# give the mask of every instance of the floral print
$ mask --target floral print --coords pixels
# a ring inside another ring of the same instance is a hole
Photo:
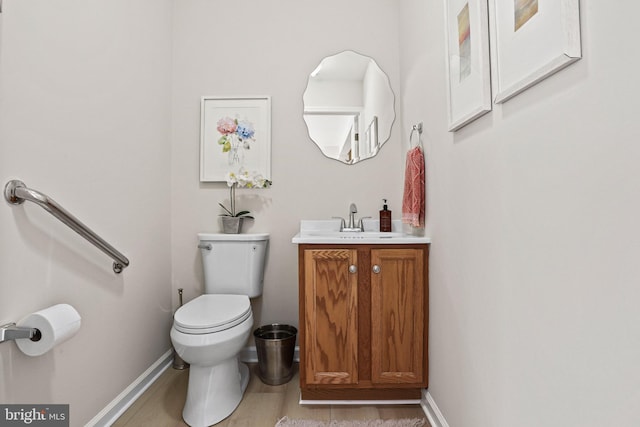
[[[231,165],[243,163],[244,150],[250,149],[250,143],[255,140],[255,130],[253,124],[247,120],[239,121],[231,118],[227,116],[219,119],[217,123],[217,130],[222,136],[218,139],[218,144],[222,146],[222,153],[229,153],[229,164]]]

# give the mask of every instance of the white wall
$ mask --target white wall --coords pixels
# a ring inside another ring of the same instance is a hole
[[[16,321],[33,311],[61,302],[73,304],[84,318],[78,335],[40,358],[26,358],[13,343],[0,344],[0,401],[70,403],[72,425],[83,425],[169,348],[168,332],[179,286],[185,288],[185,301],[202,292],[202,272],[196,245],[197,231],[218,231],[218,202],[228,199],[227,184],[200,184],[198,178],[200,97],[204,95],[270,95],[272,99],[272,189],[254,192],[238,190],[239,205],[253,211],[257,219],[245,231],[268,231],[273,235],[263,297],[255,302],[256,324],[276,321],[297,324],[297,249],[290,241],[301,219],[347,215],[349,203],[358,203],[360,214],[375,216],[384,197],[399,216],[403,161],[398,126],[378,157],[351,167],[326,158],[309,140],[302,117],[302,96],[308,75],[322,58],[349,48],[374,57],[390,77],[394,91],[400,92],[396,2],[385,0],[305,4],[292,0],[275,4],[246,1],[142,1],[4,0],[0,31],[0,179],[20,178],[32,187],[50,195],[131,259],[131,266],[118,276],[111,272],[111,260],[34,204],[0,208],[0,322]]]
[[[42,357],[28,358],[11,342],[0,344],[0,403],[69,403],[72,426],[84,425],[170,347],[168,335],[171,320],[170,249],[170,115],[170,1],[149,0],[78,1],[70,0],[4,0],[1,31],[0,88],[0,186],[13,177],[50,196],[131,259],[131,266],[119,275],[114,274],[108,257],[32,202],[18,207],[0,202],[0,323],[16,321],[34,311],[62,302],[72,304],[82,316],[82,326],[78,334]]]
[[[159,1],[4,0],[0,39],[0,176],[3,184],[14,176],[49,194],[129,256],[133,264],[119,277],[111,273],[110,260],[35,205],[0,208],[0,322],[14,321],[35,310],[63,301],[75,305],[84,318],[80,334],[37,360],[22,355],[12,343],[0,344],[0,402],[70,402],[74,426],[87,421],[169,347],[167,334],[178,287],[184,287],[187,301],[202,292],[202,277],[195,236],[198,231],[217,231],[218,203],[228,198],[226,185],[198,183],[199,103],[201,95],[271,95],[273,108],[272,189],[254,192],[239,190],[239,203],[256,213],[256,221],[247,230],[273,233],[264,296],[254,303],[257,324],[275,321],[297,324],[297,256],[291,240],[300,219],[346,215],[349,202],[357,202],[362,215],[375,215],[384,196],[399,219],[404,155],[410,126],[423,120],[428,167],[428,232],[433,240],[430,263],[430,391],[451,426],[634,426],[640,418],[637,389],[640,367],[637,267],[639,202],[638,141],[634,20],[640,6],[627,0],[618,9],[602,2],[582,1],[583,59],[456,133],[447,133],[443,7],[441,0],[367,1],[308,3],[287,0],[275,6],[269,2],[198,0]],[[377,157],[352,167],[327,159],[309,141],[302,118],[302,96],[308,75],[321,58],[348,48],[372,56],[390,76],[402,108],[391,138]],[[366,9],[366,18],[353,18]]]
[[[635,17],[640,13],[640,4],[630,1],[617,2],[616,8],[605,2],[583,0],[581,10],[583,59],[455,133],[447,133],[444,19],[443,0],[402,0],[401,73],[404,126],[424,120],[428,170],[428,228],[433,240],[430,263],[430,392],[451,427],[570,426],[636,426],[640,420],[640,322],[637,254],[639,250],[640,185],[637,69]]]
[[[244,232],[266,231],[271,233],[270,252],[265,279],[264,295],[253,303],[256,325],[274,322],[298,325],[297,248],[291,241],[302,219],[325,219],[336,215],[347,216],[350,202],[356,202],[360,216],[377,216],[383,198],[387,198],[398,219],[401,206],[403,156],[399,146],[400,127],[396,126],[390,139],[377,157],[352,166],[326,158],[310,140],[302,116],[302,98],[309,74],[324,57],[349,49],[374,57],[382,69],[389,74],[394,92],[399,93],[398,10],[396,2],[385,0],[370,0],[310,2],[287,0],[277,2],[180,0],[175,2],[173,28],[174,52],[173,56],[172,219],[173,289],[185,288],[185,302],[202,293],[202,275],[196,233],[204,231],[218,231],[219,202],[225,202],[229,198],[226,183],[200,183],[198,178],[199,150],[199,112],[201,96],[268,95],[272,96],[272,188],[264,190],[237,189],[238,206],[252,211],[257,219]]]

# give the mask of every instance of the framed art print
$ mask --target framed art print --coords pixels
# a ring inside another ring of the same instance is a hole
[[[488,112],[492,110],[490,70],[488,12],[486,0],[445,0],[446,22],[448,93],[448,103],[449,131],[455,131]]]
[[[579,11],[579,0],[490,0],[493,70],[494,102],[499,103],[504,102],[581,58]]]
[[[200,182],[224,182],[228,173],[233,172],[247,171],[253,174],[259,174],[266,179],[271,179],[270,163],[271,141],[271,99],[267,96],[259,97],[202,97],[201,102]]]

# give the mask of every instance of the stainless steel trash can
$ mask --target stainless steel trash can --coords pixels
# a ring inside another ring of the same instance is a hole
[[[271,324],[259,327],[253,333],[256,345],[258,358],[258,371],[260,379],[266,384],[273,385],[279,385],[287,382],[293,377],[293,362],[297,330],[295,327],[283,324]]]

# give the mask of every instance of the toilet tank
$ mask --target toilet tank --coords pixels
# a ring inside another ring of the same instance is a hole
[[[267,249],[269,237],[269,233],[251,234],[228,234],[198,233],[199,245],[203,263],[206,294],[233,294],[246,295],[251,298],[261,296],[263,289],[263,283]]]

